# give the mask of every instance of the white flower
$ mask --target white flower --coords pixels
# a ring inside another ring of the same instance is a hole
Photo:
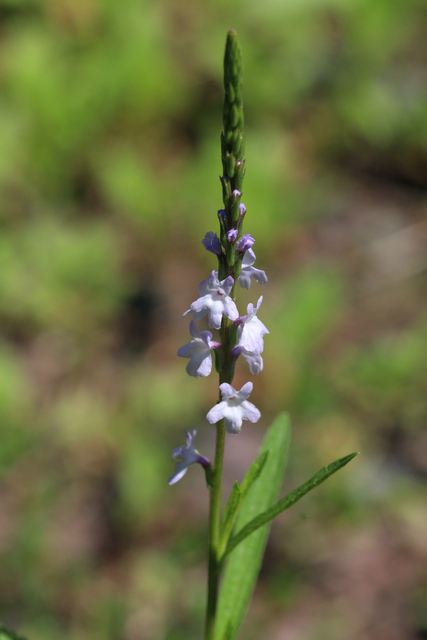
[[[193,338],[190,342],[180,348],[177,353],[178,357],[188,358],[190,359],[186,367],[187,374],[196,378],[208,376],[211,372],[212,366],[211,348],[218,343],[212,343],[212,333],[208,331],[199,332],[193,319],[189,326],[190,333]]]
[[[242,348],[241,354],[248,363],[250,372],[255,376],[263,370],[263,359],[261,355],[250,352]]]
[[[210,461],[199,453],[194,447],[193,442],[196,434],[196,430],[186,431],[186,438],[187,446],[183,446],[175,448],[172,453],[173,458],[178,461],[176,464],[175,472],[168,481],[169,486],[177,482],[186,474],[188,467],[195,463],[199,463],[205,468],[210,466]]]
[[[234,283],[233,277],[229,276],[220,282],[216,271],[212,271],[208,279],[203,281],[199,286],[199,292],[200,296],[183,315],[192,312],[195,314],[193,319],[199,319],[203,317],[207,314],[209,315],[209,325],[211,328],[220,329],[223,314],[232,320],[236,320],[239,315],[236,305],[229,295]]]
[[[269,332],[265,325],[257,318],[257,314],[263,299],[262,295],[258,300],[256,307],[254,307],[252,303],[249,303],[247,307],[247,315],[243,317],[238,329],[238,341],[237,345],[241,347],[246,351],[250,353],[259,355],[263,351],[264,345],[263,340],[263,336]]]
[[[216,424],[219,420],[224,419],[226,431],[235,434],[240,432],[243,420],[248,420],[253,423],[257,422],[261,415],[258,409],[252,403],[247,400],[253,388],[252,382],[248,382],[237,392],[230,384],[224,383],[220,385],[222,400],[212,408],[206,416],[208,421],[212,424]]]
[[[256,257],[254,252],[250,247],[245,253],[243,257],[241,274],[239,277],[239,282],[242,287],[249,290],[251,283],[251,277],[259,283],[259,284],[264,285],[267,283],[267,277],[264,271],[258,269],[253,266],[254,262],[255,264]]]

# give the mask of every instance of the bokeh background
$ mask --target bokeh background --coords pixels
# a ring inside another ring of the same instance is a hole
[[[427,8],[424,0],[251,0],[195,2],[132,0],[0,0],[0,332],[0,620],[32,640],[198,640],[201,636],[205,595],[207,494],[200,468],[192,468],[181,483],[171,488],[166,483],[174,468],[169,452],[182,442],[185,428],[198,428],[198,449],[212,457],[215,433],[203,417],[216,399],[217,378],[190,379],[175,351],[188,340],[188,319],[181,316],[197,295],[197,285],[214,268],[215,260],[200,244],[206,231],[217,229],[216,210],[221,207],[219,134],[221,127],[223,49],[228,28],[237,28],[244,54],[247,155],[245,230],[256,237],[257,264],[270,276],[267,288],[255,284],[239,300],[240,308],[264,295],[261,318],[271,331],[265,342],[265,368],[255,381],[253,399],[262,412],[261,421],[228,438],[226,485],[241,479],[273,417],[284,409],[292,414],[293,440],[284,491],[294,488],[328,462],[357,449],[363,454],[274,523],[258,586],[240,638],[247,640],[416,640],[427,638],[427,357],[427,39]],[[236,385],[252,379],[244,362],[239,364]]]

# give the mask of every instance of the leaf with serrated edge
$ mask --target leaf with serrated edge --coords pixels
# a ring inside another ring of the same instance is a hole
[[[240,545],[228,559],[220,591],[215,632],[215,640],[234,640],[244,616],[256,582],[269,530],[268,524],[258,530]],[[261,448],[261,452],[270,451],[269,456],[256,483],[252,485],[240,510],[236,527],[237,533],[259,513],[271,505],[275,500],[281,484],[287,459],[287,454],[290,438],[290,426],[287,414],[280,414],[268,430]]]

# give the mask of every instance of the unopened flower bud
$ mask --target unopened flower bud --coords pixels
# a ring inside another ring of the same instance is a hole
[[[251,235],[247,233],[248,234],[244,234],[239,242],[238,246],[238,250],[240,253],[244,253],[253,246],[255,240]]]
[[[227,241],[231,244],[233,244],[234,243],[236,239],[238,234],[238,230],[236,229],[232,229],[227,232]]]

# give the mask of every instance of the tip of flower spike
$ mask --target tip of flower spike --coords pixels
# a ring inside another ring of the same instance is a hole
[[[229,29],[228,34],[230,36],[237,36],[237,33],[235,29],[234,28],[230,28],[232,29]]]

